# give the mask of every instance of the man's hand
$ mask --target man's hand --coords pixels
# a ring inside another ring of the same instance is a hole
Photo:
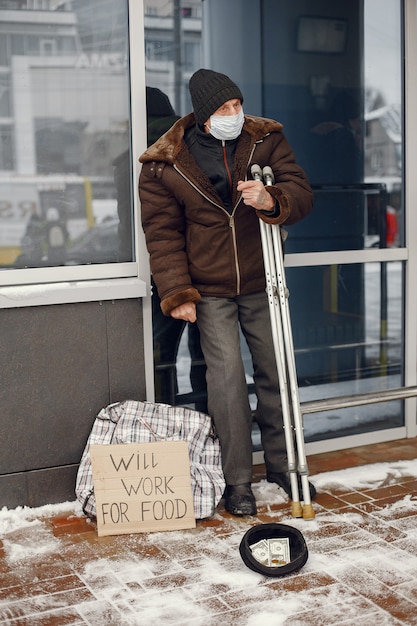
[[[174,308],[169,314],[175,319],[184,320],[184,321],[193,323],[197,320],[196,311],[196,306],[194,302],[188,302]]]
[[[267,211],[273,211],[275,206],[275,202],[273,198],[265,189],[263,182],[258,180],[249,180],[247,181],[239,181],[237,187],[238,191],[242,192],[243,202],[247,205],[251,206],[258,210]]]

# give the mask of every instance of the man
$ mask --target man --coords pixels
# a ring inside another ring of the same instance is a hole
[[[197,323],[200,331],[201,344],[207,367],[208,410],[214,422],[221,443],[223,469],[227,486],[225,492],[225,509],[234,515],[256,515],[256,504],[251,487],[252,475],[252,417],[240,348],[239,326],[245,336],[252,356],[257,404],[256,419],[260,428],[268,481],[276,482],[291,496],[279,395],[278,380],[266,291],[259,220],[280,224],[293,224],[308,214],[312,207],[312,191],[304,173],[298,165],[279,122],[243,114],[243,96],[238,86],[226,75],[206,69],[200,69],[190,78],[189,87],[194,111],[181,119],[140,157],[142,168],[139,184],[143,223],[153,276],[160,298],[163,313],[174,318]],[[266,188],[261,181],[247,180],[253,164],[272,167],[277,183]]]

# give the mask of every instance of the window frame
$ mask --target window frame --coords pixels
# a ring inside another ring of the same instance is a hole
[[[142,230],[139,226],[140,216],[137,190],[139,170],[137,158],[146,148],[146,124],[141,124],[140,120],[146,120],[145,79],[141,70],[144,66],[144,53],[142,43],[144,39],[144,23],[142,5],[134,0],[126,0],[128,4],[128,12],[130,60],[128,69],[130,85],[131,142],[134,162],[133,181],[133,225],[135,236],[135,261],[129,262],[87,265],[34,268],[19,268],[5,269],[0,272],[0,308],[9,308],[44,305],[132,298],[139,298],[149,294],[149,270],[145,243]]]

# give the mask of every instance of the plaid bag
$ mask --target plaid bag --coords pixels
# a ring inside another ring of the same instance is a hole
[[[203,519],[213,515],[226,487],[222,470],[220,444],[214,430],[211,418],[207,415],[185,407],[176,407],[166,404],[135,401],[130,400],[113,404],[101,410],[95,420],[82,456],[77,475],[75,491],[77,499],[81,502],[85,514],[90,517],[96,517],[96,510],[90,453],[90,444],[121,444],[125,443],[186,440],[188,444],[192,492],[196,519]]]

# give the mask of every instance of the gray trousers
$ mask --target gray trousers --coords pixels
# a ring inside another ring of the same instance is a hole
[[[249,403],[247,385],[240,347],[239,324],[247,343],[252,357],[257,404],[256,419],[260,429],[267,473],[287,471],[287,461],[276,363],[273,344],[267,297],[265,292],[229,298],[204,297],[197,306],[197,321],[200,332],[201,345],[207,367],[208,411],[214,422],[222,449],[222,462],[226,483],[230,485],[252,482],[252,412]]]

